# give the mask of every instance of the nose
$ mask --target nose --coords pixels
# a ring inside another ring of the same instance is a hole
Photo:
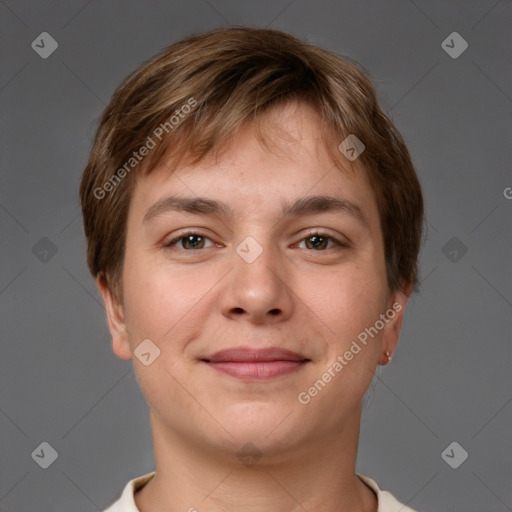
[[[278,253],[278,249],[271,247],[269,243],[258,243],[252,236],[248,243],[242,242],[232,254],[230,263],[232,270],[228,275],[220,298],[220,305],[222,313],[229,318],[247,321],[255,324],[278,323],[290,317],[293,312],[294,304],[293,294],[290,281],[290,271],[283,256]]]

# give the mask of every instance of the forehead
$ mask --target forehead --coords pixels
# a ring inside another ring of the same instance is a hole
[[[193,165],[183,160],[179,166],[174,166],[172,159],[165,155],[161,160],[148,174],[137,176],[130,208],[137,212],[137,217],[143,216],[157,202],[172,193],[187,197],[208,197],[230,203],[232,211],[252,210],[261,214],[263,210],[277,209],[299,197],[325,195],[338,196],[359,205],[368,219],[376,214],[376,205],[366,171],[357,161],[351,162],[346,158],[343,168],[329,156],[321,130],[321,121],[318,114],[309,106],[295,103],[276,108],[263,115],[257,123],[246,123],[230,141],[216,154],[209,154],[198,163]],[[259,129],[264,139],[258,139]]]

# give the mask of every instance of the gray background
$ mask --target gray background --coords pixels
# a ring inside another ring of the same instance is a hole
[[[100,510],[115,499],[128,480],[154,469],[148,410],[135,378],[131,362],[121,361],[112,352],[102,304],[85,264],[85,247],[77,191],[97,120],[115,87],[131,70],[165,46],[185,35],[235,23],[286,30],[308,41],[354,57],[371,72],[384,108],[405,136],[424,188],[429,231],[421,256],[422,291],[409,302],[401,342],[391,364],[378,373],[363,420],[357,470],[420,511],[500,512],[512,509],[512,449],[511,445],[512,385],[510,338],[512,297],[511,282],[511,188],[512,4],[509,0],[453,1],[329,1],[281,0],[253,2],[228,0],[156,1],[9,1],[0,3],[1,56],[0,99],[2,133],[0,191],[1,263],[0,286],[1,336],[0,377],[0,509],[4,512],[80,512]],[[453,470],[440,455],[455,440],[470,454],[468,460]],[[470,44],[467,50],[454,60],[440,45],[455,30]],[[49,469],[42,469],[30,455],[45,440],[59,453]],[[59,43],[56,51],[44,60],[30,45],[45,30]]]

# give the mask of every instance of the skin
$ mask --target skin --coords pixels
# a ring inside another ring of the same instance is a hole
[[[371,512],[378,510],[376,496],[355,474],[362,401],[377,365],[389,362],[384,351],[395,351],[410,287],[404,292],[388,290],[382,236],[377,205],[365,172],[355,160],[355,173],[334,167],[319,138],[319,118],[312,109],[300,104],[289,104],[269,113],[266,126],[276,147],[270,151],[257,142],[253,125],[245,126],[218,159],[208,158],[194,166],[184,165],[174,170],[162,162],[149,175],[138,177],[129,209],[123,276],[123,303],[116,303],[103,279],[96,280],[105,304],[114,354],[123,359],[132,359],[139,384],[149,404],[157,475],[134,497],[141,512],[220,511],[286,512],[312,510]],[[235,347],[282,347],[304,355],[311,360],[295,372],[262,381],[245,381],[216,371],[199,359],[220,349]],[[299,392],[307,391],[364,330],[376,322],[396,301],[403,307],[306,406],[298,401]],[[233,209],[233,216],[167,211],[143,223],[143,216],[152,205],[170,194],[193,198],[198,196],[224,202]],[[357,204],[366,218],[366,224],[347,212],[319,212],[294,216],[280,216],[281,205],[312,194],[343,198]],[[135,348],[147,338],[160,348],[160,356],[147,367],[133,354]],[[249,264],[235,250],[248,235],[255,239],[264,252]],[[236,455],[250,441],[262,456],[253,466],[244,465]],[[190,246],[183,237],[170,247],[163,246],[189,229],[199,233]],[[312,229],[345,243],[345,247],[336,245],[331,238],[320,240],[320,249],[310,237]]]

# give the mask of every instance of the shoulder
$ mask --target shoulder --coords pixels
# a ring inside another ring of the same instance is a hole
[[[155,474],[155,472],[151,472],[129,481],[124,488],[120,497],[120,498],[107,508],[103,512],[140,512],[135,503],[134,496],[135,492],[145,485]]]
[[[374,491],[377,497],[378,501],[378,508],[377,512],[417,512],[402,503],[397,500],[391,493],[387,491],[381,490],[375,481],[365,476],[358,474],[357,476],[369,487]]]

